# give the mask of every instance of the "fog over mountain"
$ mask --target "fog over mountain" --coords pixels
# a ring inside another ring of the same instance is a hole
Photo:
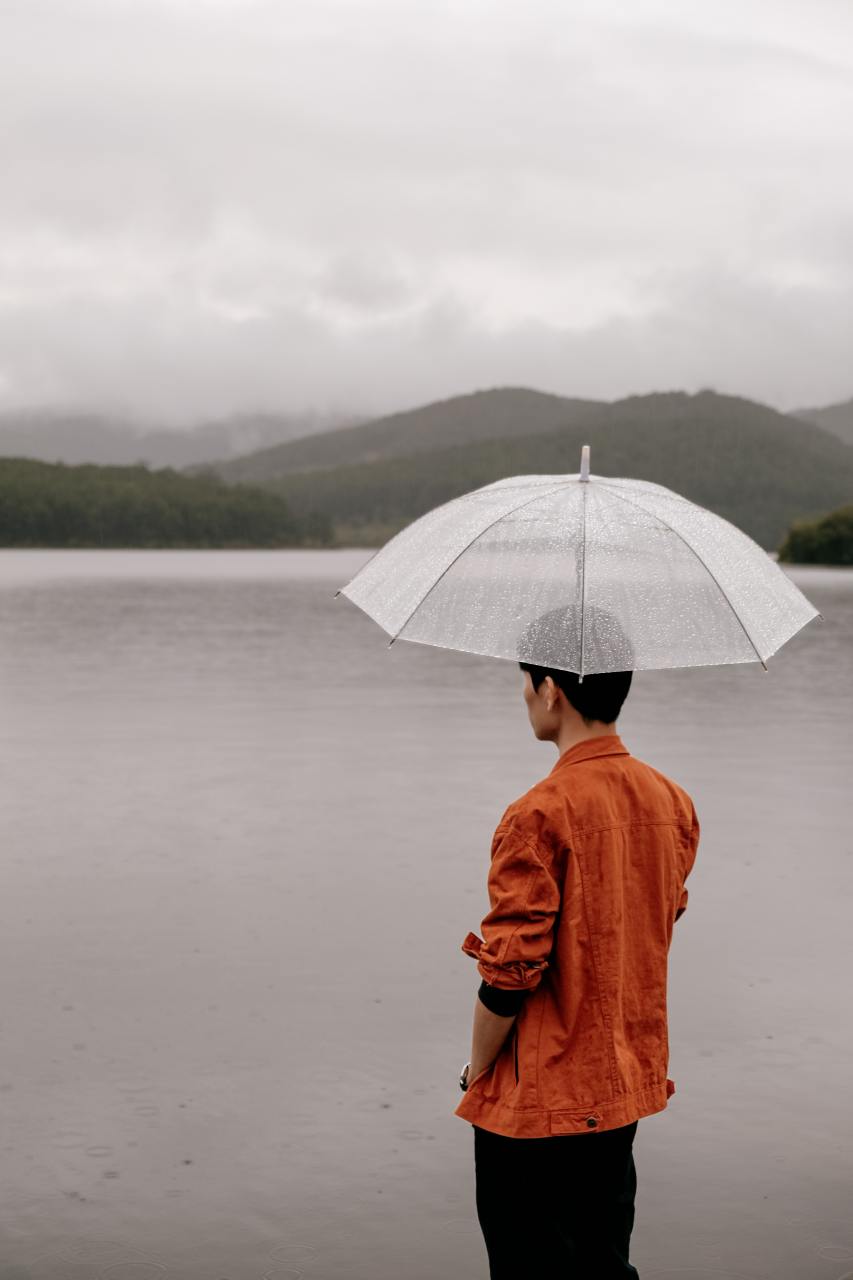
[[[154,468],[203,469],[212,464],[230,482],[262,482],[274,475],[412,455],[489,439],[532,436],[580,422],[591,424],[608,418],[611,402],[557,396],[521,386],[478,390],[365,421],[358,416],[329,413],[277,414],[240,413],[220,420],[166,428],[94,414],[20,409],[0,413],[0,457],[19,457],[71,464],[131,465],[142,463]],[[853,400],[836,405],[800,410],[789,416],[823,428],[846,444],[853,445]],[[671,392],[647,403],[664,407],[684,392]],[[724,417],[727,405],[740,402],[716,397]]]
[[[145,427],[138,422],[85,414],[19,410],[0,414],[0,457],[25,457],[51,462],[133,465],[142,462],[154,467],[182,467],[219,460],[224,461],[273,445],[351,424],[358,420],[333,414],[272,415],[242,414],[221,421],[169,429]]]
[[[6,127],[0,133],[4,195],[0,217],[0,409],[48,407],[175,426],[242,413],[291,414],[312,411],[375,417],[488,386],[532,386],[560,395],[609,400],[678,386],[692,392],[708,386],[784,409],[837,402],[850,395],[849,353],[853,296],[853,113],[850,109],[853,7],[835,0],[720,0],[711,7],[664,0],[515,3],[505,0],[394,4],[389,0],[317,0],[301,6],[246,0],[17,0],[3,6],[0,57]]]

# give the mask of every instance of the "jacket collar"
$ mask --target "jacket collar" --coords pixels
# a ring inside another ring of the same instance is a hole
[[[602,735],[584,740],[574,745],[560,756],[550,772],[551,774],[564,767],[586,760],[604,756],[621,755],[631,754],[624,745],[619,735],[614,733]]]

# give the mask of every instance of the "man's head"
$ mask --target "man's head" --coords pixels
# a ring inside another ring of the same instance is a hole
[[[530,720],[537,738],[556,741],[568,726],[573,736],[612,729],[631,686],[634,655],[630,642],[615,618],[603,609],[587,607],[584,619],[584,646],[586,655],[595,654],[625,668],[585,675],[582,682],[576,672],[541,663],[578,660],[580,652],[579,622],[575,610],[553,609],[528,625],[518,642],[519,666],[524,675],[524,696]],[[526,655],[538,657],[539,663],[528,661]]]
[[[609,672],[585,676],[582,683],[576,673],[520,662],[519,666],[524,675],[524,695],[530,721],[536,737],[542,740],[556,740],[565,719],[576,720],[587,730],[612,726],[617,718],[630,688],[633,673],[629,671]]]

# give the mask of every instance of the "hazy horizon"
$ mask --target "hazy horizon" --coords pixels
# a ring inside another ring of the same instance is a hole
[[[414,400],[374,415],[358,410],[322,410],[312,405],[261,409],[249,405],[229,411],[185,418],[172,416],[154,417],[128,410],[121,411],[98,405],[36,404],[0,407],[0,425],[29,417],[40,420],[84,418],[120,429],[128,428],[135,434],[167,432],[176,434],[217,426],[226,427],[233,422],[256,419],[306,420],[306,434],[353,425],[376,418],[412,412],[446,400],[495,391],[520,390],[563,397],[583,399],[587,397],[573,397],[571,392],[555,392],[539,386],[507,386],[495,385],[469,388],[449,396],[437,396],[432,400]],[[635,396],[681,394],[695,395],[703,391],[725,396],[748,399],[784,414],[834,407],[828,404],[798,404],[788,408],[752,397],[746,397],[735,389],[725,390],[711,386],[700,386],[694,389],[673,386],[652,388],[648,391],[626,393],[624,397],[588,397],[605,403]],[[841,404],[853,401],[852,393],[833,403]]]

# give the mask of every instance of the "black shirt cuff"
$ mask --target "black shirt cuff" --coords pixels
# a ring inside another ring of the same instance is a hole
[[[491,1012],[504,1017],[513,1016],[518,1013],[528,993],[526,989],[505,990],[492,986],[483,979],[478,991],[478,998]]]

